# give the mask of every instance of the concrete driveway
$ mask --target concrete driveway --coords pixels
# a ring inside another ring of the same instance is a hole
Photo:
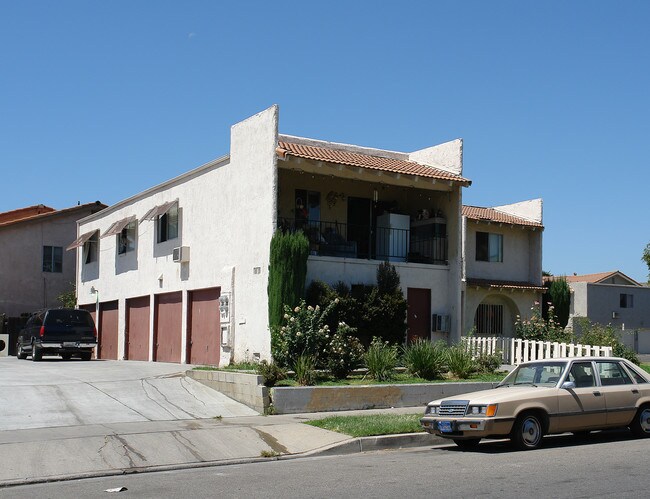
[[[184,372],[192,366],[151,362],[94,360],[87,362],[78,360],[64,361],[54,358],[46,358],[41,362],[35,363],[30,360],[19,360],[15,357],[0,358],[0,431],[37,428],[117,423],[202,419],[257,415],[255,411],[185,376]]]

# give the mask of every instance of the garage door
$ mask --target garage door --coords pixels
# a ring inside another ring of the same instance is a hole
[[[118,301],[112,301],[110,302],[100,303],[99,312],[98,342],[99,346],[99,353],[98,357],[102,359],[118,360]]]
[[[150,328],[150,296],[134,298],[126,299],[127,351],[127,359],[132,360],[149,361],[149,356],[150,336],[149,332]]]
[[[154,324],[155,334],[154,360],[162,362],[181,362],[182,308],[182,292],[177,292],[158,295],[155,298]]]
[[[219,304],[220,288],[201,289],[189,292],[190,308],[188,330],[188,359],[190,364],[218,365],[220,349],[220,323]]]

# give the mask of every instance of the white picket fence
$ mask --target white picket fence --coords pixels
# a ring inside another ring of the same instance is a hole
[[[472,354],[476,357],[482,354],[488,354],[501,353],[504,364],[515,365],[532,360],[566,357],[607,356],[612,356],[612,347],[562,343],[558,342],[548,342],[500,337],[462,337],[461,341]]]

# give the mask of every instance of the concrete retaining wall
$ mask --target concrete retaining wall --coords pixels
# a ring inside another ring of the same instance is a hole
[[[425,384],[389,385],[306,387],[273,387],[271,396],[275,414],[292,414],[296,413],[338,411],[399,407],[422,407],[432,400],[444,397],[493,388],[498,383],[484,382],[474,383],[447,383]]]
[[[255,374],[251,374],[236,372],[220,371],[192,370],[186,372],[187,376],[213,389],[218,391],[231,398],[250,407],[263,414],[270,404],[269,390],[263,383],[263,377]]]

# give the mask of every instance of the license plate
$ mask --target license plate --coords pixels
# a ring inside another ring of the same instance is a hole
[[[76,347],[78,344],[75,342],[63,342],[63,347]]]
[[[438,430],[443,433],[451,433],[452,431],[452,423],[449,421],[439,421],[438,424]]]

